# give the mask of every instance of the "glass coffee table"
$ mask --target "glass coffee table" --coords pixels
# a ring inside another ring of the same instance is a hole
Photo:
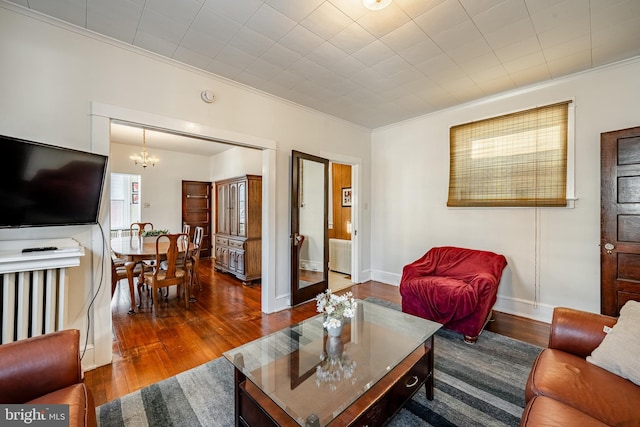
[[[434,334],[442,325],[367,301],[357,300],[356,316],[346,323],[340,337],[328,337],[322,325],[323,315],[319,315],[224,353],[225,357],[234,364],[236,426],[269,426],[381,425],[394,414],[424,383],[428,400],[433,400]]]

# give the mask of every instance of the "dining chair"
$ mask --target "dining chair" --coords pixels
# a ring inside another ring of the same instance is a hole
[[[141,274],[140,266],[134,262],[130,262],[124,261],[117,257],[112,252],[111,257],[112,280],[111,295],[112,299],[118,282],[123,279],[128,279],[128,272],[132,271],[134,276]]]
[[[183,223],[182,233],[191,235],[190,234],[190,230],[191,228],[189,224]]]
[[[189,310],[189,305],[190,291],[187,280],[189,273],[184,260],[186,256],[179,256],[189,252],[189,236],[184,233],[158,235],[156,242],[156,261],[152,272],[144,272],[145,282],[151,286],[153,310],[157,313],[158,307],[158,302],[157,298],[158,290],[172,286],[178,286],[178,296],[179,298],[181,289],[185,292],[185,307]],[[164,240],[168,240],[169,245],[166,251],[160,251],[160,243]],[[167,263],[162,263],[163,259]]]
[[[199,267],[200,251],[203,237],[204,229],[203,227],[197,226],[194,230],[193,246],[194,246],[188,261],[190,276],[190,284],[191,290],[197,284],[202,291],[202,285],[199,280]]]
[[[142,235],[149,227],[149,230],[153,230],[154,228],[153,224],[149,222],[135,222],[130,225],[130,235],[133,236],[142,236]]]

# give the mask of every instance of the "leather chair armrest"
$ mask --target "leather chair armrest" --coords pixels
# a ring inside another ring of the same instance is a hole
[[[79,348],[79,330],[64,330],[5,344],[0,345],[0,403],[24,403],[51,392],[82,382],[82,375]]]
[[[599,345],[606,335],[604,331],[605,326],[612,327],[617,322],[617,318],[563,307],[556,307],[554,310],[548,347],[551,348],[561,350],[580,357],[585,358]]]

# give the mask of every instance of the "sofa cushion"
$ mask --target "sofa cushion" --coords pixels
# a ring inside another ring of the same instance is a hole
[[[631,382],[590,363],[584,359],[559,350],[551,349],[544,349],[534,363],[526,387],[526,400],[530,401],[535,396],[545,396],[562,402],[606,424],[613,426],[637,426],[640,419],[640,388]]]
[[[32,404],[65,404],[69,405],[69,426],[93,426],[97,425],[96,419],[95,406],[92,396],[87,390],[86,386],[82,382],[74,385],[55,391],[32,400],[25,403]]]
[[[520,427],[531,426],[558,427],[564,427],[572,425],[583,427],[607,427],[607,425],[572,407],[561,402],[542,396],[535,396],[526,406],[520,423]]]
[[[640,322],[640,302],[630,300],[622,307],[618,321],[606,335],[601,343],[586,360],[617,375],[628,379],[640,386],[640,333],[638,333]]]

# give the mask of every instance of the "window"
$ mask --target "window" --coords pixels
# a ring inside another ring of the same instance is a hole
[[[450,170],[448,207],[558,207],[567,205],[567,167],[569,102],[556,104],[456,126],[450,128]]]

